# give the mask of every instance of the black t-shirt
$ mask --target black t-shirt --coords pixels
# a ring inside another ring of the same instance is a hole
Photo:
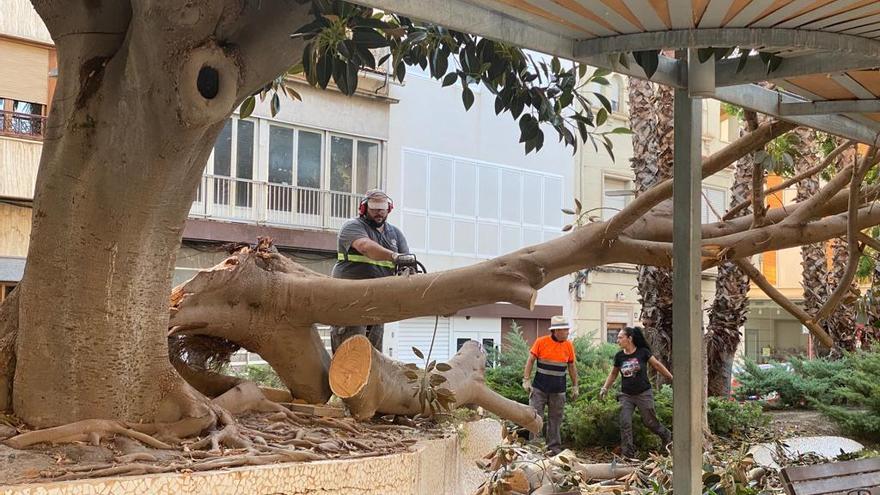
[[[332,277],[344,279],[368,279],[379,278],[394,275],[395,271],[393,261],[377,261],[371,260],[352,247],[352,243],[357,239],[366,237],[386,248],[397,253],[409,253],[409,248],[406,240],[401,231],[386,222],[382,232],[368,224],[364,219],[358,217],[345,222],[339,232],[338,239],[337,253],[343,254],[332,270]]]
[[[619,369],[622,377],[622,385],[621,389],[623,393],[631,395],[639,394],[651,388],[647,373],[647,364],[652,355],[651,351],[645,348],[638,348],[631,354],[627,354],[622,350],[617,353],[614,358],[614,366]]]

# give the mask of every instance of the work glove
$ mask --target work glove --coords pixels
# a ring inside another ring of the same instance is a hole
[[[393,253],[393,262],[397,268],[415,268],[417,265],[417,260],[415,254],[409,253]]]
[[[572,387],[570,395],[571,397],[572,402],[576,401],[578,399],[579,395],[579,388],[577,387]]]
[[[530,393],[532,388],[530,379],[524,378],[522,382],[522,386],[524,390],[528,393]]]
[[[599,398],[604,400],[606,398],[608,390],[604,387],[603,386],[600,390],[599,394]]]

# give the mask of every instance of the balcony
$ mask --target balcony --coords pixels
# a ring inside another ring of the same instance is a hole
[[[17,112],[4,110],[0,110],[0,136],[8,136],[29,139],[42,140],[43,138],[46,121],[46,116],[35,114]]]
[[[360,196],[356,194],[212,175],[204,175],[191,207],[190,217],[208,218],[285,227],[303,228],[319,230],[338,230],[345,221],[355,216]]]

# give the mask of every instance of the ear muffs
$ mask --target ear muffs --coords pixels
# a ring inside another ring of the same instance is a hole
[[[362,216],[366,215],[367,205],[369,198],[365,197],[359,202],[358,209],[358,216]],[[388,213],[391,213],[394,207],[393,202],[390,197],[386,196],[388,204]]]

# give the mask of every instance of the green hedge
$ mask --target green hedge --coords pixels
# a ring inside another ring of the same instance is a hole
[[[607,399],[599,400],[598,393],[611,368],[618,347],[612,344],[594,345],[590,336],[583,336],[572,339],[576,350],[580,390],[580,398],[574,403],[567,403],[563,428],[563,436],[566,442],[577,448],[602,446],[611,447],[619,444],[619,415],[620,407],[612,391]],[[523,369],[529,352],[528,346],[515,322],[504,343],[504,352],[491,358],[498,365],[486,371],[486,381],[491,388],[507,398],[523,403],[528,403],[528,397],[521,385]],[[710,427],[717,435],[728,436],[743,434],[749,429],[766,424],[768,420],[758,404],[743,404],[733,401],[710,399],[708,417]],[[665,386],[655,393],[655,405],[658,417],[663,424],[671,429],[672,413],[672,389]],[[637,411],[634,417],[634,441],[639,448],[650,450],[660,448],[660,439],[645,428]]]

